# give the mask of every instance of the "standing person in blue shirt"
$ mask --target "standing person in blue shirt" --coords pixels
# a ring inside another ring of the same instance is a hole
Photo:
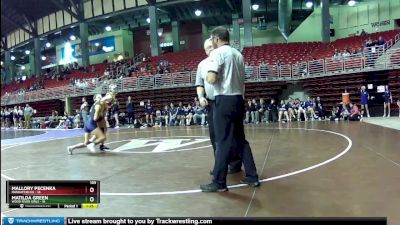
[[[134,111],[134,104],[131,99],[131,96],[129,96],[126,103],[126,107],[128,115],[128,128],[134,127],[134,122],[135,118]]]
[[[366,87],[364,86],[362,86],[360,90],[361,104],[361,116],[362,118],[364,114],[364,110],[366,110],[366,112],[369,119],[370,116],[369,110],[368,106],[369,94],[366,90]]]
[[[114,128],[118,129],[119,127],[119,103],[120,102],[116,101],[112,103],[111,108],[111,114],[115,121],[115,125]]]
[[[216,143],[216,151],[212,182],[208,184],[200,185],[200,189],[204,192],[223,192],[228,190],[226,180],[230,159],[235,150],[242,158],[245,170],[246,178],[240,181],[253,187],[259,186],[260,184],[251,149],[249,143],[245,137],[243,120],[244,118],[244,79],[245,73],[244,60],[241,53],[229,45],[229,31],[224,27],[216,27],[211,32],[211,39],[215,48],[210,54],[210,62],[207,68],[208,73],[205,81],[214,86],[215,108],[213,115]]]
[[[386,117],[386,111],[387,113],[387,117],[390,117],[390,106],[393,100],[392,97],[392,95],[388,86],[387,84],[385,87],[385,91],[383,95],[384,101],[384,113],[383,117]]]
[[[152,105],[149,99],[146,105],[145,103],[145,112],[146,120],[146,124],[153,124],[153,116],[154,110]],[[151,123],[149,123],[149,118],[150,120]]]

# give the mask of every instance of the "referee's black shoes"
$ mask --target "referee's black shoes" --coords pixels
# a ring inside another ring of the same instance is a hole
[[[244,178],[246,179],[240,180],[240,183],[249,185],[251,187],[258,187],[260,186],[260,182],[257,180],[253,180],[248,178],[248,177]]]
[[[228,188],[225,186],[220,186],[212,182],[213,183],[208,184],[200,185],[200,188],[202,192],[224,192],[228,191]]]

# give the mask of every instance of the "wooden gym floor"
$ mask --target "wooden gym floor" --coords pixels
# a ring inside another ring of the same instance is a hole
[[[213,165],[213,154],[208,138],[208,128],[198,126],[137,129],[124,128],[109,131],[107,144],[112,150],[108,152],[91,154],[86,148],[75,151],[73,155],[67,155],[66,147],[82,141],[82,130],[2,131],[1,150],[1,211],[3,215],[12,216],[140,216],[225,217],[358,217],[368,216],[388,217],[389,224],[396,225],[400,222],[400,131],[362,122],[339,122],[315,121],[313,122],[293,122],[289,124],[246,125],[246,135],[251,145],[262,184],[258,189],[237,185],[242,177],[242,173],[228,176],[228,183],[233,186],[226,193],[200,193],[199,184],[208,183],[211,179],[209,172]],[[8,209],[5,203],[5,179],[32,180],[38,179],[59,180],[101,180],[101,203],[98,209]]]

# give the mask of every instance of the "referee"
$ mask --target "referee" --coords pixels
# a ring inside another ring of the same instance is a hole
[[[201,107],[207,107],[208,113],[207,122],[208,122],[210,138],[214,153],[214,157],[216,150],[215,135],[213,117],[213,113],[215,106],[214,87],[208,83],[203,81],[207,78],[207,69],[209,62],[210,57],[207,58],[200,62],[198,66],[196,77],[197,94]],[[231,174],[237,173],[241,171],[242,160],[236,153],[229,165],[228,173]],[[209,57],[210,53],[213,49],[213,44],[211,39],[207,39],[204,43],[204,48],[205,52]],[[212,176],[212,171],[210,173]]]
[[[223,27],[215,27],[211,33],[211,38],[215,49],[210,54],[210,59],[206,70],[208,71],[206,81],[214,86],[215,106],[215,110],[213,114],[216,144],[215,164],[213,172],[213,181],[209,184],[200,185],[200,189],[204,192],[222,192],[227,191],[226,179],[228,168],[228,163],[233,152],[236,148],[243,161],[246,177],[240,182],[255,187],[260,185],[255,164],[250,146],[245,137],[243,124],[244,114],[244,62],[242,54],[235,49],[229,46],[229,33],[227,29]]]

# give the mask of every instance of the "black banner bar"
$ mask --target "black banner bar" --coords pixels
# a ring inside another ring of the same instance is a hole
[[[82,208],[82,204],[8,204],[9,208],[22,208],[20,209],[27,208]]]
[[[150,217],[146,218],[140,217],[98,217],[68,217],[64,220],[66,225],[87,224],[97,224],[120,225],[149,225],[172,224],[208,225],[228,224],[229,225],[245,225],[249,224],[264,225],[281,225],[285,224],[294,225],[304,224],[311,225],[339,225],[343,224],[358,225],[387,225],[387,219],[382,217],[380,218],[205,218],[207,217],[201,218],[185,218],[179,217],[175,218],[169,217]]]

